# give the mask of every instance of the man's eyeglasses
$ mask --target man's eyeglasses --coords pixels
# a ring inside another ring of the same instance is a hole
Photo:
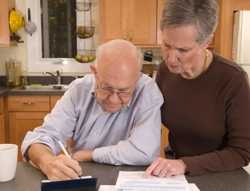
[[[123,103],[127,101],[131,96],[132,92],[131,90],[117,90],[113,88],[109,87],[105,87],[97,86],[96,88],[96,92],[102,99],[106,99],[110,96],[114,94],[118,94],[117,95],[121,101]]]

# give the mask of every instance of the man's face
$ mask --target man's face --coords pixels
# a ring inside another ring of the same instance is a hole
[[[116,74],[115,71],[113,72],[101,73],[97,73],[95,74],[96,80],[96,87],[95,91],[97,102],[100,104],[104,111],[111,112],[116,112],[118,111],[128,104],[132,96],[133,92],[134,91],[137,79],[129,77],[124,77],[127,76],[122,74],[120,75]]]
[[[192,25],[188,25],[184,26],[165,28],[162,32],[162,49],[163,57],[169,70],[173,73],[178,74],[185,78],[191,78],[196,75],[196,74],[202,67],[204,63],[204,51],[206,47],[207,43],[200,44],[196,42],[197,32],[196,28]]]

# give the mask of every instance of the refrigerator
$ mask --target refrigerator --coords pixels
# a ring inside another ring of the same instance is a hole
[[[248,75],[250,79],[250,10],[241,10],[239,11],[235,11],[234,14],[234,23],[233,42],[233,47],[232,52],[233,60],[244,68],[248,74]]]

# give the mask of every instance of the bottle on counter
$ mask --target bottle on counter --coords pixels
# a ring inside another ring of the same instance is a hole
[[[21,81],[20,82],[21,72],[21,63],[18,61],[14,59],[11,58],[6,61],[5,62],[6,71],[7,83],[7,87],[14,87],[19,86]]]
[[[14,66],[14,70],[15,72],[14,83],[15,81],[14,86],[20,86],[21,84],[21,62],[16,60],[15,59]]]

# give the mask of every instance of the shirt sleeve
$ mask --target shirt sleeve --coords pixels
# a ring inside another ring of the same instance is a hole
[[[227,132],[224,139],[224,146],[219,150],[197,156],[183,157],[181,158],[187,166],[187,172],[191,175],[197,175],[202,174],[206,172],[215,172],[228,171],[236,169],[247,165],[250,159],[250,89],[248,79],[246,73],[240,73],[240,75],[234,77],[233,80],[238,82],[231,83],[231,84],[228,90],[228,95],[225,101],[225,126]]]
[[[32,131],[28,131],[22,143],[21,150],[23,157],[27,156],[26,153],[31,144],[38,143],[44,144],[48,146],[55,155],[59,153],[61,150],[56,140],[61,140],[63,143],[72,136],[77,117],[75,104],[74,100],[77,99],[72,97],[76,96],[74,87],[70,87],[65,93],[63,97],[59,100],[54,108],[44,119],[42,126],[36,128]]]
[[[155,83],[152,83],[153,86],[149,86],[143,90],[143,95],[140,95],[141,102],[138,107],[140,107],[136,115],[133,128],[131,129],[130,136],[125,140],[118,142],[118,144],[104,147],[96,148],[93,153],[93,160],[100,163],[107,163],[117,165],[123,164],[132,165],[148,165],[159,155],[160,151],[160,131],[161,121],[160,108],[163,102],[162,96],[158,88]]]

